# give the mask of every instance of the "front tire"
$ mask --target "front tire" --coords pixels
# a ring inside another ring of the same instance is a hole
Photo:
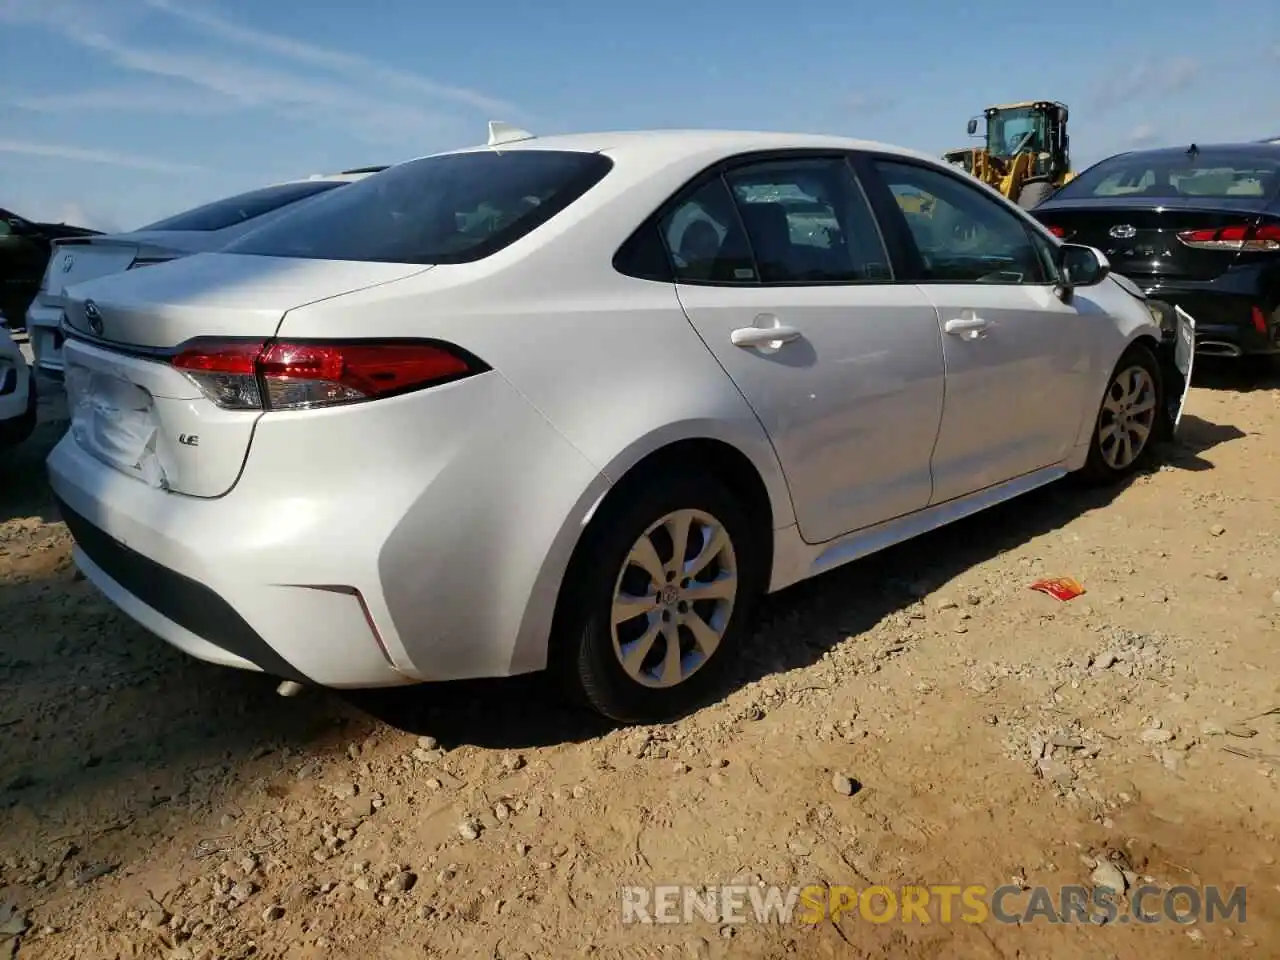
[[[1017,200],[1017,204],[1020,208],[1028,210],[1032,209],[1044,201],[1055,192],[1053,185],[1045,181],[1038,181],[1025,185],[1020,191]]]
[[[561,678],[572,697],[605,716],[620,723],[664,722],[686,714],[718,690],[737,654],[764,581],[758,537],[738,499],[708,475],[663,476],[621,492],[592,528],[571,569],[562,601],[568,605],[559,657]]]
[[[1080,472],[1080,478],[1091,484],[1115,483],[1135,473],[1150,458],[1164,408],[1163,381],[1159,364],[1151,350],[1142,344],[1134,344],[1125,351],[1109,379],[1095,422],[1086,464]]]

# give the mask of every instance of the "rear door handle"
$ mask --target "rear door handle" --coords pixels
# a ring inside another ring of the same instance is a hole
[[[979,337],[983,331],[988,328],[989,322],[979,317],[972,316],[949,319],[944,325],[944,333],[959,336],[969,339],[973,339]]]
[[[785,343],[798,339],[801,335],[800,331],[792,327],[783,325],[767,327],[747,327],[736,329],[731,332],[731,341],[733,345],[746,348],[766,346]]]

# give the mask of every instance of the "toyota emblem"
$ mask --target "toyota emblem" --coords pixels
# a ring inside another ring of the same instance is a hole
[[[1114,238],[1123,240],[1133,238],[1136,234],[1136,228],[1128,224],[1122,224],[1111,227],[1109,231],[1109,235]]]
[[[93,301],[90,300],[85,302],[84,307],[85,318],[90,331],[96,336],[101,336],[104,331],[104,326],[102,317],[99,309]]]
[[[70,272],[74,264],[74,256],[69,254],[63,258],[61,265],[61,269],[63,273]]]

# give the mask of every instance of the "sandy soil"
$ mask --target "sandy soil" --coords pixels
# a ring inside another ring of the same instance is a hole
[[[61,427],[52,407],[36,440],[0,462],[0,957],[40,958],[579,957],[1084,957],[1274,956],[1280,953],[1279,720],[1280,618],[1280,385],[1211,371],[1193,394],[1181,444],[1127,488],[1098,495],[1057,487],[774,597],[764,612],[736,689],[722,702],[668,727],[616,730],[558,705],[534,678],[351,696],[312,693],[281,700],[268,679],[201,664],[171,650],[115,612],[73,570],[68,536],[43,488],[42,459]],[[1076,925],[869,922],[853,913],[835,923],[623,926],[618,889],[622,883],[943,884],[1096,885],[1112,864],[1130,884],[1248,885],[1246,922]],[[1026,588],[1041,575],[1078,577],[1088,594],[1065,604]]]

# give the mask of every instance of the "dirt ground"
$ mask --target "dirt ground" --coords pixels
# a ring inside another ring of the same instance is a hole
[[[1280,955],[1280,713],[1280,648],[1275,641],[1280,608],[1280,383],[1209,370],[1193,393],[1181,443],[1126,489],[1091,495],[1059,486],[778,595],[767,604],[735,690],[722,702],[670,726],[617,730],[559,706],[533,678],[350,696],[312,692],[281,700],[269,679],[190,661],[114,612],[72,568],[69,538],[43,488],[42,459],[62,428],[52,406],[36,440],[0,463],[0,957],[326,958],[717,957],[1089,958]],[[620,884],[872,884],[1096,885],[1112,864],[1132,884],[1248,887],[1245,922],[1074,925],[871,921],[852,912],[835,923],[622,925]],[[1089,592],[1067,603],[1027,589],[1038,576],[1075,576]]]

